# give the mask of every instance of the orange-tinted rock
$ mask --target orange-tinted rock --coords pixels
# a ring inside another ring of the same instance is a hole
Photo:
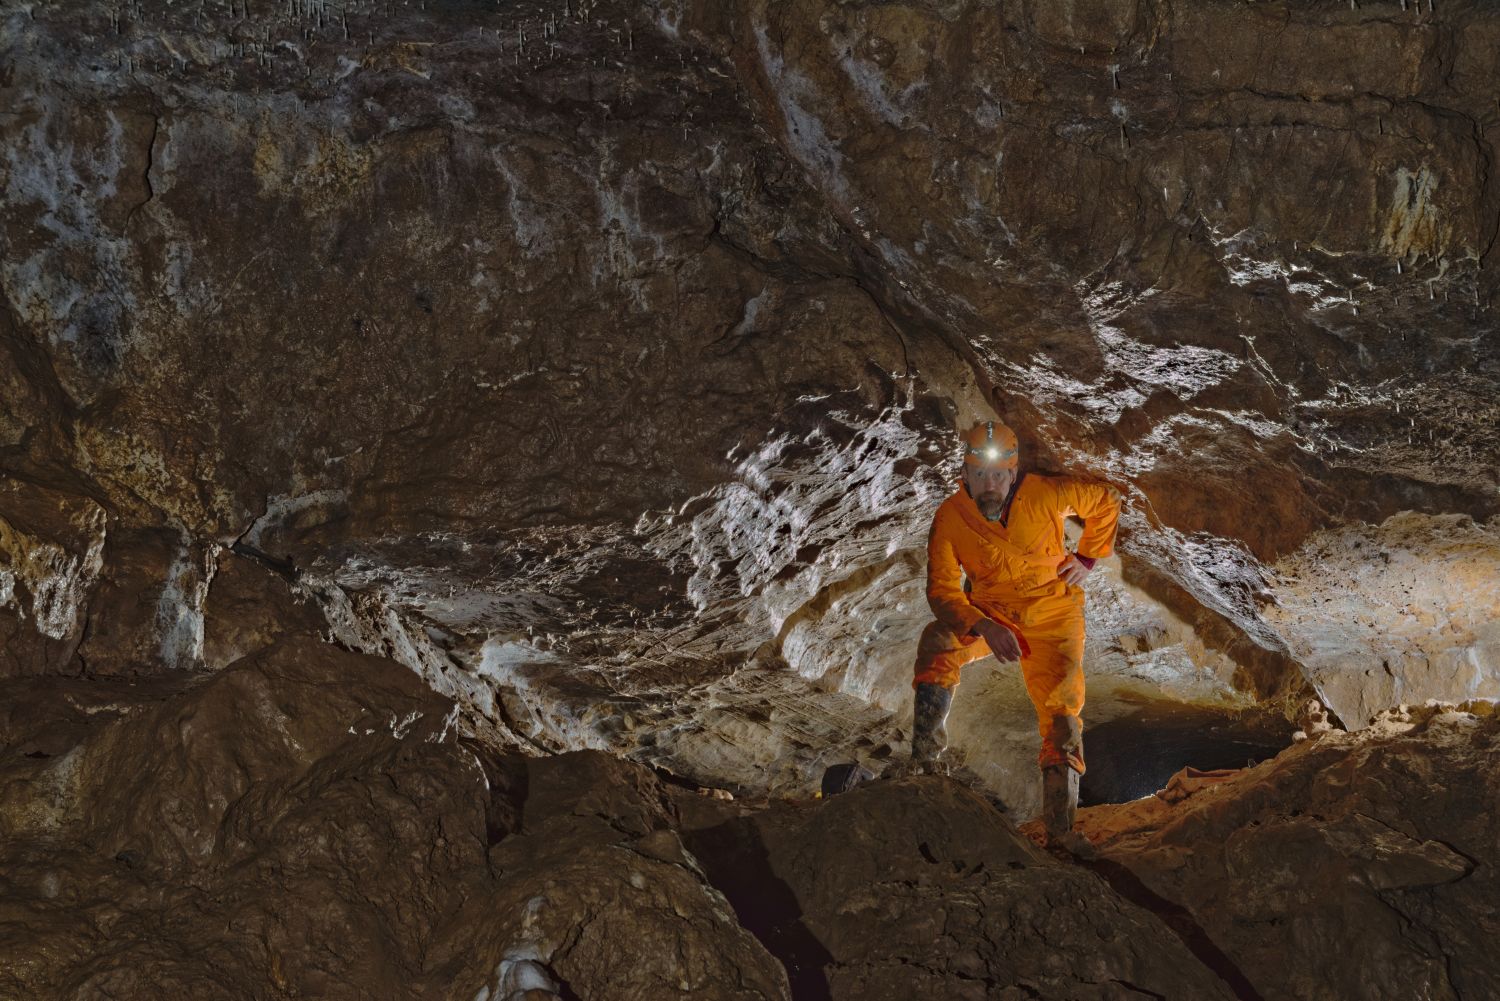
[[[1315,996],[1382,999],[1394,992],[1435,997],[1485,997],[1500,991],[1500,970],[1485,944],[1496,932],[1496,819],[1487,807],[1500,793],[1499,726],[1491,704],[1481,703],[1479,716],[1451,706],[1429,706],[1391,717],[1360,733],[1328,732],[1298,744],[1274,759],[1171,805],[1157,796],[1135,803],[1082,810],[1079,822],[1111,862],[1123,867],[1157,898],[1186,912],[1266,999]]]

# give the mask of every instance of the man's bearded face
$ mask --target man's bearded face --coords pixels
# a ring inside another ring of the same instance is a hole
[[[1005,499],[1015,480],[1016,470],[1012,467],[978,466],[965,466],[965,476],[969,491],[985,518],[992,521],[998,521],[1002,515]]]

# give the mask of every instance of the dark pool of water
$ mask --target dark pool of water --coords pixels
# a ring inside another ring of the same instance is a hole
[[[1238,768],[1270,758],[1290,744],[1294,726],[1278,716],[1259,713],[1228,714],[1217,710],[1173,704],[1154,704],[1084,731],[1088,769],[1079,787],[1082,805],[1127,802],[1163,789],[1171,775],[1186,766],[1202,769]]]

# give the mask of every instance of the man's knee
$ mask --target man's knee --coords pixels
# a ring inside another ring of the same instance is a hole
[[[1074,659],[1045,654],[1022,661],[1023,675],[1039,716],[1077,716],[1081,714],[1085,699],[1085,680],[1081,665]]]
[[[934,685],[950,691],[958,685],[962,664],[956,662],[950,657],[939,656],[932,658],[919,658],[914,670],[913,688],[916,689],[923,685]]]
[[[973,642],[972,638],[968,639],[959,636],[947,625],[937,620],[933,620],[924,629],[919,639],[918,650],[919,658],[923,655],[934,656],[940,654],[959,650]]]
[[[919,641],[914,674],[913,688],[922,683],[936,684],[951,690],[958,684],[961,668],[966,664],[984,655],[988,649],[979,638],[967,638],[956,635],[952,629],[940,621],[932,620],[924,630]]]

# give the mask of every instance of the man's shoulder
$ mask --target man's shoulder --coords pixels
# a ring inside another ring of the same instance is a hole
[[[1049,505],[1057,502],[1067,483],[1078,478],[1066,475],[1028,472],[1022,478],[1017,488],[1016,501],[1028,505]]]
[[[1082,498],[1087,498],[1095,491],[1102,490],[1119,502],[1120,492],[1105,480],[1085,475],[1027,473],[1017,490],[1017,501],[1024,507],[1069,509]]]
[[[1106,482],[1092,476],[1085,475],[1027,472],[1023,478],[1019,489],[1048,490],[1056,492],[1061,490],[1072,484],[1101,484]]]
[[[1062,483],[1067,477],[1061,475],[1033,472],[1027,472],[1022,476],[1017,488],[1017,496],[1047,494],[1055,494],[1059,489]]]

